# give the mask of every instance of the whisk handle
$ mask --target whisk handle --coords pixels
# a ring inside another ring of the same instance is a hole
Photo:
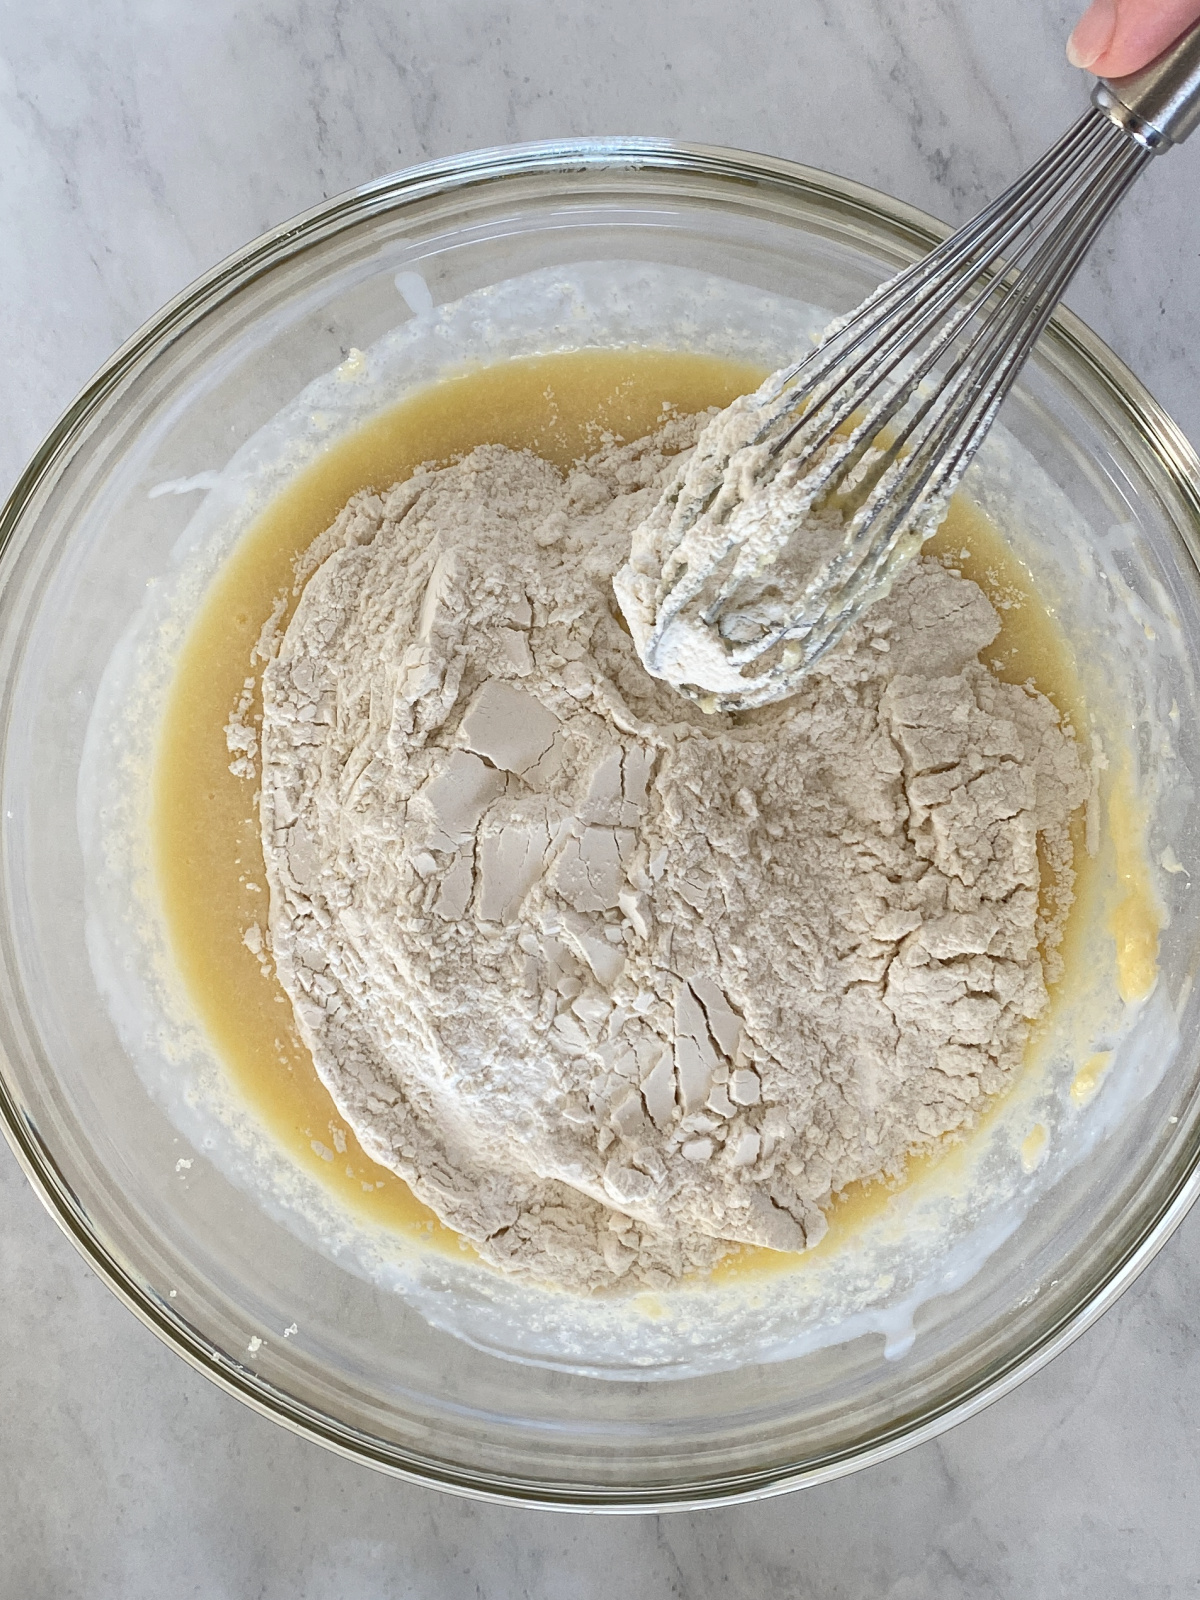
[[[1148,148],[1157,152],[1183,142],[1200,123],[1200,23],[1196,24],[1146,67],[1131,75],[1098,81],[1091,96],[1094,104]]]

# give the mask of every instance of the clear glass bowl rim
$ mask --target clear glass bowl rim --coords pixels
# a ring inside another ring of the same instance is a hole
[[[752,1500],[832,1478],[884,1460],[943,1432],[1003,1396],[1049,1362],[1107,1310],[1162,1248],[1200,1194],[1200,1140],[1159,1177],[1153,1202],[1143,1207],[1140,1228],[1121,1241],[1102,1280],[1028,1345],[976,1384],[834,1460],[773,1468],[730,1482],[713,1481],[675,1496],[635,1491],[624,1502],[610,1490],[589,1494],[480,1473],[448,1472],[441,1464],[411,1457],[317,1411],[234,1364],[193,1329],[171,1318],[101,1240],[50,1150],[26,1117],[8,1062],[0,1051],[0,1127],[32,1187],[62,1231],[109,1288],[160,1340],[220,1387],[261,1414],[344,1457],[413,1482],[478,1499],[568,1510],[642,1513]],[[616,137],[534,142],[487,148],[411,167],[333,197],[251,241],[184,289],[130,337],[72,401],[33,455],[0,513],[0,583],[5,582],[4,558],[23,519],[62,471],[109,396],[169,342],[216,309],[224,299],[320,240],[380,213],[506,179],[558,178],[586,171],[686,174],[814,197],[888,230],[919,254],[935,246],[952,230],[931,216],[872,187],[799,163],[724,147],[646,138]],[[1152,455],[1191,514],[1180,534],[1200,575],[1200,459],[1186,437],[1130,369],[1075,314],[1060,306],[1040,342],[1085,376],[1126,425],[1125,444],[1138,443]]]

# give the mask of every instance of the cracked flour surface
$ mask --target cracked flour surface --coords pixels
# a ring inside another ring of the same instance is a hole
[[[666,1283],[713,1264],[733,1240],[797,1250],[820,1239],[830,1195],[854,1180],[899,1171],[907,1153],[971,1123],[1018,1068],[1071,894],[1069,818],[1089,789],[1072,735],[1040,693],[1001,683],[975,658],[999,626],[983,592],[930,559],[919,559],[790,700],[746,714],[709,716],[645,673],[618,616],[611,580],[698,424],[674,418],[651,440],[606,450],[564,477],[541,459],[492,446],[377,495],[359,494],[309,553],[307,587],[264,675],[261,811],[274,961],[320,1075],[371,1157],[395,1171],[490,1264],[573,1289]],[[1039,846],[1057,881],[1039,895]]]

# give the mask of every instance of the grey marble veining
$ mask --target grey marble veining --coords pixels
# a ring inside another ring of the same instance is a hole
[[[610,0],[602,8],[571,0],[206,0],[42,0],[37,7],[0,0],[0,328],[8,380],[0,389],[0,481],[7,488],[49,424],[98,364],[157,306],[231,249],[311,203],[393,168],[475,146],[567,134],[648,133],[743,146],[835,169],[959,222],[1039,152],[1084,103],[1084,84],[1061,55],[1073,10],[1041,0],[755,0]],[[1187,1224],[1113,1312],[1043,1373],[967,1425],[876,1470],[757,1506],[653,1519],[572,1518],[473,1504],[388,1481],[326,1455],[239,1407],[159,1345],[89,1273],[38,1206],[6,1150],[0,1150],[0,1596],[17,1600],[141,1600],[166,1594],[214,1599],[597,1600],[618,1588],[658,1597],[785,1596],[935,1600],[957,1596],[1172,1597],[1195,1591],[1200,1565],[1195,1499],[1200,1448],[1200,1218]],[[1199,441],[1200,139],[1155,167],[1124,204],[1069,298]]]

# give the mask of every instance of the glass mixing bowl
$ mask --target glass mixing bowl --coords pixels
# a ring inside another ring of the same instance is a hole
[[[945,234],[932,219],[863,187],[780,160],[650,141],[588,141],[494,150],[415,169],[330,202],[260,239],[178,297],[120,351],[55,426],[4,509],[0,599],[0,681],[3,685],[3,908],[0,926],[0,1106],[8,1139],[51,1213],[112,1289],[169,1345],[235,1396],[299,1432],[362,1463],[460,1492],[567,1508],[649,1509],[737,1500],[827,1478],[882,1459],[967,1417],[1046,1362],[1114,1300],[1174,1229],[1196,1193],[1200,1132],[1195,975],[1200,939],[1183,872],[1165,877],[1158,1036],[1148,1042],[1145,1081],[1093,1145],[976,1271],[921,1308],[908,1355],[888,1361],[878,1331],[798,1357],[666,1382],[615,1381],[501,1359],[435,1329],[405,1302],[312,1246],[187,1142],[132,1065],[93,974],[88,916],[78,803],[81,753],[98,682],[146,588],[168,570],[194,501],[147,491],[228,458],[310,382],[396,325],[407,272],[443,303],[538,268],[613,258],[691,268],[842,311]],[[1159,712],[1173,720],[1175,780],[1160,832],[1185,867],[1196,854],[1187,796],[1200,767],[1194,682],[1200,635],[1200,461],[1143,387],[1075,317],[1059,312],[1004,414],[1005,425],[1112,551],[1111,567],[1124,609],[1166,620],[1170,649],[1151,704],[1131,711],[1144,744]]]

